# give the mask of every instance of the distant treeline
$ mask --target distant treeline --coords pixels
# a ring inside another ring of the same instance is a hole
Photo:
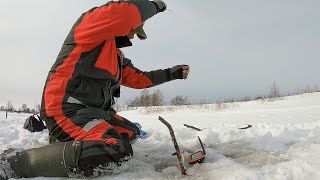
[[[170,105],[175,106],[192,105],[215,104],[222,105],[226,103],[245,102],[255,100],[263,101],[261,102],[270,101],[281,100],[282,97],[287,96],[303,94],[307,93],[320,92],[319,88],[307,86],[307,87],[301,89],[297,89],[297,90],[291,93],[283,93],[275,81],[270,87],[267,95],[261,95],[254,97],[250,96],[246,96],[241,98],[228,98],[216,100],[215,102],[211,102],[206,99],[202,99],[198,101],[191,101],[188,96],[181,95],[177,95],[172,98],[169,102],[165,102],[165,98],[163,94],[160,90],[156,90],[152,93],[147,89],[143,90],[138,96],[128,101],[124,104],[121,105],[117,103],[115,109],[120,110],[124,110],[132,108],[142,107],[161,106]]]
[[[29,108],[26,104],[22,104],[22,106],[16,109],[13,105],[11,101],[8,101],[6,105],[7,106],[0,106],[0,111],[16,112],[21,113],[19,112],[28,113],[33,113],[35,114],[40,112],[40,105],[37,105],[33,108]]]
[[[202,99],[198,101],[191,101],[188,96],[182,95],[177,95],[172,98],[167,102],[165,100],[165,96],[160,90],[156,90],[151,93],[148,89],[144,89],[146,90],[141,91],[140,95],[132,99],[127,101],[125,104],[121,104],[117,103],[114,108],[119,111],[128,109],[133,108],[141,107],[162,106],[169,105],[173,106],[194,105],[200,105],[213,103],[212,102],[206,99]],[[267,95],[260,95],[255,97],[247,96],[240,98],[227,98],[218,100],[214,102],[216,104],[222,105],[222,104],[226,103],[243,102],[255,100],[259,100],[263,102],[268,101],[272,101],[280,99],[285,96],[304,94],[307,93],[320,92],[319,88],[313,87],[308,86],[302,89],[298,89],[292,93],[285,93],[287,94],[282,93],[279,87],[275,81],[270,88]],[[17,110],[9,100],[5,106],[0,106],[1,111],[15,112],[34,113],[40,113],[40,104],[36,105],[34,108],[30,109],[26,104],[22,104]]]

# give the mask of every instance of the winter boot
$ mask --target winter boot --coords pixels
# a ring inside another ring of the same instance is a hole
[[[0,161],[0,180],[7,180],[7,179],[15,177],[15,176],[11,168],[9,163],[5,161],[1,160]]]
[[[48,145],[43,147],[18,152],[14,155],[5,159],[12,169],[16,177],[40,177],[38,176],[47,177],[67,177],[73,174],[77,174],[77,160],[80,153],[80,148],[81,143],[70,141],[71,142],[57,143],[52,145]],[[7,172],[3,179],[9,178]],[[7,171],[7,169],[4,170]]]
[[[10,168],[10,164],[6,161],[6,158],[11,156],[15,154],[18,151],[15,149],[10,148],[10,149],[4,151],[0,156],[0,180],[7,180],[7,179],[16,177],[11,167]]]

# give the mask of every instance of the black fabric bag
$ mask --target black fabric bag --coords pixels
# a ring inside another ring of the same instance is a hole
[[[38,132],[42,131],[47,128],[44,123],[42,119],[37,115],[33,115],[31,116],[26,119],[23,127],[31,132]],[[36,116],[38,117],[35,117]]]

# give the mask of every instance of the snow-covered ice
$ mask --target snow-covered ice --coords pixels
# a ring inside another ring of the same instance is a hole
[[[120,112],[119,114],[134,122],[139,122],[150,135],[147,139],[140,139],[133,145],[135,156],[121,168],[121,173],[109,176],[99,177],[95,179],[226,179],[230,180],[239,179],[268,179],[272,180],[279,179],[304,179],[316,180],[320,179],[320,93],[314,93],[304,95],[287,97],[282,100],[271,102],[252,101],[243,103],[231,104],[229,109],[219,111],[212,105],[204,105],[197,107],[166,107],[164,112],[151,112],[141,109]],[[6,121],[4,112],[0,112],[0,153],[9,148],[25,149],[43,146],[48,144],[48,131],[31,133],[23,129],[23,122],[30,114],[10,114]],[[200,136],[205,145],[207,155],[205,163],[192,166],[185,164],[188,175],[181,177],[177,158],[171,154],[175,152],[168,129],[158,119],[159,115],[172,124],[184,159],[186,160],[188,153],[201,149],[197,137]],[[183,124],[190,124],[204,130],[198,131],[184,127]],[[247,126],[249,123],[253,127],[242,131],[237,128]],[[53,180],[62,178],[49,178]],[[39,179],[50,179],[48,178],[35,178]]]

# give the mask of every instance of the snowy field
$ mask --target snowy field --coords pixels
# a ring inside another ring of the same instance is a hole
[[[133,145],[135,156],[122,168],[122,172],[116,175],[100,177],[95,179],[189,179],[215,179],[242,180],[267,179],[272,180],[283,179],[320,180],[320,93],[297,96],[287,97],[280,101],[262,103],[258,101],[234,104],[231,109],[216,111],[213,105],[194,108],[179,108],[170,111],[158,113],[146,113],[144,109],[120,112],[119,114],[134,122],[139,122],[150,135],[147,139],[140,139]],[[47,131],[36,133],[30,133],[22,128],[24,120],[29,114],[10,114],[6,121],[4,112],[0,112],[0,153],[9,148],[25,149],[42,146],[48,144]],[[181,177],[179,169],[177,158],[171,154],[175,152],[168,129],[158,119],[159,115],[172,124],[181,150],[185,159],[188,153],[200,149],[197,136],[200,136],[205,145],[207,156],[204,164],[191,166],[184,162],[189,175]],[[201,131],[197,131],[183,127],[184,123],[204,129]],[[237,128],[249,125],[253,125],[251,129],[241,130]],[[35,179],[62,179],[60,178],[40,178]]]

